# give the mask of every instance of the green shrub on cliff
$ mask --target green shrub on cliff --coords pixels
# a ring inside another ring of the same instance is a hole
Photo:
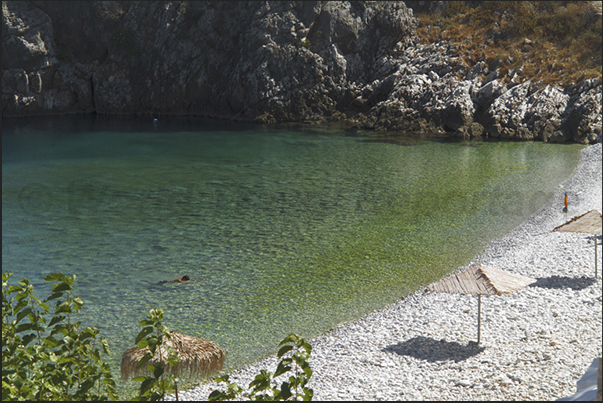
[[[485,61],[490,70],[500,69],[500,77],[504,77],[509,70],[521,69],[522,75],[519,80],[533,79],[548,84],[567,84],[573,81],[577,86],[583,79],[602,78],[602,26],[601,15],[592,2],[530,1],[490,1],[480,2],[448,1],[445,12],[421,12],[416,14],[421,23],[418,32],[421,39],[427,43],[447,41],[454,47],[468,69],[480,61]]]

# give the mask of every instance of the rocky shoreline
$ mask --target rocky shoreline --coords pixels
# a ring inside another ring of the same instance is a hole
[[[523,290],[507,295],[482,298],[481,346],[475,346],[477,297],[417,292],[407,298],[354,322],[343,324],[331,332],[310,341],[313,347],[311,364],[314,374],[308,385],[314,389],[314,400],[551,400],[575,394],[577,382],[595,358],[602,355],[602,310],[601,251],[598,255],[599,277],[594,279],[593,237],[574,233],[551,232],[555,227],[591,209],[602,210],[602,146],[598,144],[583,149],[581,162],[570,179],[564,182],[549,203],[518,227],[490,244],[486,250],[471,263],[481,263],[538,280]],[[230,374],[230,380],[246,386],[261,369],[276,370],[276,357],[269,358]],[[179,394],[180,400],[206,400],[210,392],[224,386],[209,382]],[[571,195],[569,213],[562,213],[564,191]]]
[[[425,2],[283,2],[279,1],[259,2],[138,2],[104,1],[77,2],[11,1],[2,2],[3,24],[2,47],[2,116],[29,116],[85,113],[90,114],[194,115],[264,123],[343,123],[355,128],[426,133],[440,133],[461,138],[484,137],[593,144],[602,141],[602,85],[599,79],[586,80],[574,86],[546,85],[525,79],[521,68],[511,69],[501,78],[500,70],[481,61],[473,66],[465,66],[451,44],[443,40],[425,46],[417,35],[418,21],[411,8]]]

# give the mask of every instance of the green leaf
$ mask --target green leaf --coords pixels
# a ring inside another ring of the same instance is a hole
[[[153,374],[155,378],[155,379],[159,379],[164,373],[164,369],[162,365],[158,363],[158,364],[155,365],[155,369],[153,370]]]
[[[282,400],[287,400],[292,396],[291,389],[291,384],[287,382],[284,382],[281,384],[281,388],[280,397]]]
[[[59,293],[54,293],[52,294],[43,301],[48,302],[55,299],[62,297],[63,295],[62,293],[58,292]]]
[[[36,338],[36,335],[33,333],[23,336],[22,342],[24,346],[27,346],[30,342]]]
[[[23,299],[28,297],[29,295],[29,294],[25,292],[20,292],[22,293],[17,294],[15,298],[16,298],[17,301],[21,301]],[[18,291],[22,290],[21,289],[21,287],[18,287]]]
[[[304,401],[311,401],[313,397],[313,389],[307,388],[303,388],[304,393],[303,396],[302,395]]]
[[[109,344],[106,338],[105,337],[101,337],[99,340],[105,354],[110,354],[110,351]]]
[[[71,284],[65,282],[61,282],[63,283],[60,283],[53,285],[52,289],[53,293],[59,293],[65,291],[72,291],[72,287]]]
[[[50,309],[48,305],[43,302],[39,301],[36,297],[36,301],[39,305],[41,309],[42,308],[45,313],[47,313]]]
[[[293,355],[292,358],[298,365],[302,365],[306,362],[309,357],[306,353],[302,353],[298,351],[297,354]]]
[[[237,383],[230,383],[228,387],[228,393],[234,397],[244,391],[243,390]]]
[[[215,380],[217,383],[224,382],[228,383],[229,379],[229,375],[227,374],[223,374],[225,375],[215,377]]]
[[[171,352],[167,359],[168,364],[172,367],[179,365],[181,362],[180,358],[178,357],[177,353],[173,352],[172,354]]]
[[[309,343],[305,342],[302,338],[301,348],[305,349],[308,354],[310,354],[312,350],[312,346]]]
[[[208,401],[220,401],[229,400],[231,397],[224,392],[219,390],[213,390],[208,397]]]
[[[148,335],[149,334],[153,332],[153,328],[151,327],[146,327],[141,330],[136,338],[135,343],[136,344],[138,344],[140,341],[142,339]],[[140,347],[139,345],[139,348],[143,348],[145,347]]]
[[[18,313],[16,317],[16,323],[20,322],[23,318],[33,312],[31,308],[27,307]]]
[[[15,314],[21,310],[22,309],[28,306],[28,301],[19,301],[21,302],[17,303],[13,309],[13,314]]]
[[[56,340],[52,335],[46,338],[45,338],[43,342],[45,346],[52,349],[59,345],[60,341]]]
[[[151,309],[149,314],[148,317],[155,322],[159,322],[159,321],[163,320],[163,310],[161,309]]]
[[[154,353],[159,343],[159,339],[158,338],[154,336],[151,336],[146,339],[147,341],[148,347],[150,351]]]
[[[95,385],[95,381],[91,379],[87,379],[82,382],[80,387],[78,391],[78,394],[83,395],[85,396],[90,389]]]
[[[140,368],[146,363],[153,357],[150,353],[146,354],[142,357],[142,358],[136,365],[135,369],[137,370]]]
[[[95,338],[98,333],[98,329],[89,327],[86,327],[81,331],[79,339],[82,340],[84,340],[90,338]]]
[[[27,285],[27,284],[22,285],[24,286],[13,286],[15,285],[8,286],[7,290],[9,294],[16,293],[14,292],[19,292],[25,289]]]
[[[266,370],[262,369],[259,374],[255,377],[253,381],[250,382],[249,387],[249,388],[253,388],[257,391],[259,391],[267,389],[270,385],[270,378],[271,380],[270,372],[269,374]]]
[[[274,377],[276,377],[291,370],[291,366],[285,365],[287,364],[281,361],[278,365],[276,370],[274,374]]]
[[[84,304],[83,300],[79,297],[73,297],[73,301],[77,308],[80,309]]]
[[[157,326],[157,328],[161,334],[162,334],[168,339],[166,340],[170,340],[171,336],[171,332],[170,332],[168,327],[164,325],[160,325],[162,326]]]
[[[140,389],[141,394],[143,394],[150,390],[150,388],[152,388],[156,381],[152,378],[151,377],[147,377],[141,384]]]
[[[70,335],[67,335],[63,337],[63,341],[68,345],[72,345],[75,341]]]
[[[54,328],[52,328],[51,335],[60,334],[65,335],[69,332],[67,324],[61,323],[54,325]]]
[[[279,346],[288,343],[292,343],[296,345],[300,339],[298,336],[292,333],[279,343]]]
[[[67,301],[66,301],[57,305],[55,312],[55,314],[64,313],[72,313],[72,311],[70,305]]]
[[[73,279],[66,276],[59,272],[55,272],[57,273],[52,273],[47,275],[44,279],[46,281],[58,281],[65,282],[69,284],[73,284]]]
[[[292,345],[288,344],[280,348],[277,354],[277,357],[280,358],[286,353],[290,351],[294,348]]]
[[[281,359],[281,363],[289,365],[290,364],[293,362],[293,358],[295,357],[289,357]]]
[[[73,357],[61,357],[56,361],[61,364],[71,363],[75,363],[76,361],[77,360]]]
[[[17,326],[16,327],[16,333],[18,333],[31,329],[33,325],[30,323],[23,323],[25,324],[21,324]]]

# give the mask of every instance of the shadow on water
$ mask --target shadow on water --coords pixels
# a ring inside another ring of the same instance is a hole
[[[166,132],[191,131],[249,131],[250,127],[261,127],[250,123],[245,123],[227,120],[190,116],[147,116],[113,115],[109,116],[92,114],[79,116],[75,119],[69,115],[46,116],[21,118],[3,118],[3,132],[11,132],[24,133],[42,131],[48,133],[58,132],[64,135],[70,133],[107,132],[149,132],[153,131]]]
[[[358,141],[368,143],[385,143],[403,146],[412,146],[421,145],[428,141],[432,141],[440,143],[444,143],[455,144],[462,147],[469,147],[476,148],[481,146],[488,142],[499,142],[499,139],[485,138],[480,138],[468,140],[452,136],[435,133],[428,134],[419,132],[381,134],[380,132],[369,132],[365,131],[360,133],[352,133],[353,136],[362,136],[366,138]]]
[[[554,275],[554,276],[542,278],[537,278],[536,282],[531,284],[530,287],[536,287],[552,289],[559,289],[570,288],[574,290],[581,290],[588,287],[597,281],[592,277],[588,277],[584,276],[580,277],[576,277],[560,276]]]
[[[372,136],[365,139],[359,140],[360,142],[369,143],[382,143],[393,144],[403,146],[411,146],[420,145],[424,143],[425,141],[421,139],[416,137],[404,136],[380,136],[378,137]]]
[[[160,281],[156,282],[152,282],[147,280],[143,280],[142,283],[147,288],[150,290],[153,290],[165,292],[180,292],[181,289],[184,292],[190,291],[190,287],[201,284],[202,282],[198,280],[191,280],[184,282],[176,282],[165,280]]]
[[[478,346],[475,342],[471,342],[467,345],[462,345],[456,342],[450,342],[443,340],[436,340],[432,338],[421,336],[416,337],[400,343],[386,347],[381,351],[386,352],[409,356],[422,360],[433,362],[451,360],[456,362],[463,361],[482,352],[486,348],[482,346]]]

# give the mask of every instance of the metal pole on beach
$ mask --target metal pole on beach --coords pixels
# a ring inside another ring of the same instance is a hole
[[[598,263],[597,250],[597,236],[595,233],[594,237],[595,255],[595,280],[596,280],[598,276],[597,261]]]
[[[480,341],[480,331],[481,325],[480,327],[481,321],[481,296],[482,295],[478,294],[478,328],[477,341],[477,345],[479,345]]]

